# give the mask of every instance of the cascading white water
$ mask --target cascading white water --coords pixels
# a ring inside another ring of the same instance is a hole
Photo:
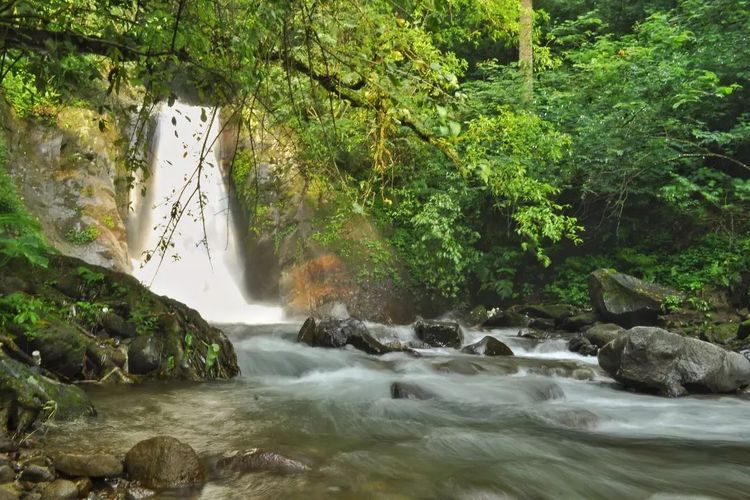
[[[131,231],[130,248],[135,276],[155,292],[178,300],[197,310],[209,321],[223,323],[276,323],[283,319],[282,308],[252,303],[243,284],[243,262],[235,233],[233,216],[229,208],[229,193],[220,166],[219,141],[220,126],[218,116],[212,109],[175,102],[171,107],[163,105],[158,114],[158,127],[154,140],[152,173],[147,186],[147,197],[143,203],[135,203],[136,211],[129,222]],[[154,252],[165,230],[170,224],[173,206],[182,191],[180,202],[186,209],[176,228],[172,241],[174,247],[168,249],[162,261],[156,252],[148,262],[144,262],[145,252]],[[199,182],[206,203],[201,217],[198,193],[187,201]],[[199,176],[195,171],[202,157],[204,164]],[[138,188],[133,194],[133,198],[142,196]]]

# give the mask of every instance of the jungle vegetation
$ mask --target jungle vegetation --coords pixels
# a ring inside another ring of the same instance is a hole
[[[139,89],[145,107],[174,99],[188,88],[195,99],[223,107],[246,127],[282,128],[293,137],[302,174],[327,190],[340,218],[362,212],[375,219],[408,268],[412,288],[422,299],[446,304],[491,303],[536,295],[577,304],[585,304],[585,274],[597,267],[611,267],[679,288],[700,307],[710,292],[725,292],[737,307],[747,306],[750,277],[750,110],[750,6],[748,0],[536,0],[293,0],[5,0],[0,3],[0,84],[3,96],[20,116],[44,121],[64,105],[83,105],[100,111],[100,127],[108,127],[111,97],[127,87]],[[0,177],[0,255],[33,254],[40,244],[34,237],[17,238],[34,228],[21,213],[11,185]]]

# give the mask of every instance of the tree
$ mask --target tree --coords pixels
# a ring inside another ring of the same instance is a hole
[[[521,0],[520,11],[519,50],[519,64],[523,77],[524,90],[522,95],[525,102],[530,102],[533,96],[533,0]]]

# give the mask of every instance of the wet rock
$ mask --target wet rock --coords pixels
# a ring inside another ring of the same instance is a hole
[[[617,338],[622,333],[626,330],[618,325],[610,323],[605,323],[603,324],[596,324],[584,332],[583,335],[590,343],[598,348],[600,348]]]
[[[701,392],[722,393],[733,392],[750,384],[750,361],[740,354],[725,350],[715,345],[695,339],[685,337],[654,327],[635,327],[622,334],[599,351],[599,364],[609,375],[622,384],[639,390],[654,391],[673,397],[685,395],[691,392]]]
[[[125,467],[130,478],[137,481],[146,488],[157,489],[173,488],[202,485],[206,479],[203,467],[195,451],[188,445],[168,436],[158,436],[138,443],[128,452],[125,458]]]
[[[2,465],[0,468],[0,484],[11,482],[15,479],[15,472],[11,466],[7,465]]]
[[[593,312],[585,312],[566,318],[562,321],[560,326],[565,330],[571,332],[575,332],[580,331],[589,326],[597,322],[598,316]]]
[[[577,336],[572,338],[568,343],[568,348],[571,352],[575,352],[587,356],[594,356],[598,353],[598,348],[595,344],[594,346],[589,339],[582,335]]]
[[[137,335],[136,326],[127,321],[119,315],[111,311],[102,315],[100,319],[101,325],[110,335],[121,338],[135,338]]]
[[[532,305],[522,306],[518,308],[518,312],[526,315],[532,318],[547,319],[552,321],[553,325],[560,324],[564,320],[572,316],[576,311],[575,307],[565,304],[543,304],[539,305]]]
[[[390,390],[392,399],[424,400],[432,399],[436,396],[428,391],[416,385],[408,383],[399,382],[395,382],[391,384]]]
[[[339,348],[350,345],[369,354],[380,355],[394,350],[378,341],[361,321],[353,318],[342,319],[328,318],[316,322],[313,318],[308,318],[303,325],[297,337],[297,341],[315,347]]]
[[[744,340],[750,336],[750,320],[745,320],[738,325],[737,334],[737,338],[740,340]]]
[[[522,328],[517,334],[518,337],[525,338],[538,341],[545,340],[550,338],[550,333],[530,328]]]
[[[535,384],[528,387],[528,393],[534,401],[546,401],[550,400],[561,399],[565,397],[564,391],[558,384],[551,382],[545,382],[543,383]]]
[[[55,469],[59,472],[67,476],[76,477],[87,477],[96,478],[115,477],[123,474],[123,465],[121,460],[112,455],[102,453],[84,454],[63,453],[56,456],[54,460]]]
[[[301,328],[298,334],[297,338],[297,342],[306,344],[311,346],[315,346],[316,322],[314,318],[308,317]]]
[[[461,328],[458,323],[445,321],[429,320],[420,320],[413,324],[414,331],[419,339],[434,347],[449,347],[457,349],[460,348],[463,342],[463,333]]]
[[[655,325],[659,314],[667,297],[679,295],[676,291],[662,286],[647,283],[632,276],[620,273],[610,269],[599,269],[590,274],[588,280],[589,295],[593,307],[602,318],[627,328],[640,325]]]
[[[155,371],[161,366],[161,360],[163,349],[163,343],[159,338],[154,335],[144,335],[137,338],[131,343],[128,349],[128,368],[130,373],[138,375],[145,375]]]
[[[48,482],[55,480],[55,473],[50,468],[40,465],[32,464],[25,467],[21,472],[19,478],[21,481],[25,481],[33,483]]]
[[[140,500],[153,497],[156,493],[155,491],[142,487],[134,486],[127,489],[125,496],[125,500]]]
[[[55,407],[55,419],[70,419],[82,416],[90,416],[96,414],[86,394],[78,387],[63,384],[44,377],[29,367],[7,356],[1,349],[0,351],[0,417],[5,421],[0,421],[0,429],[7,429],[11,431],[26,431],[39,420],[46,417],[49,413],[49,408]]]
[[[501,341],[491,336],[486,336],[478,342],[465,347],[460,351],[464,353],[489,356],[513,356],[514,354],[512,350],[505,344]]]
[[[551,319],[545,318],[534,318],[529,321],[529,327],[533,329],[542,330],[553,330],[555,327],[555,321]]]
[[[309,470],[309,467],[301,462],[287,458],[268,450],[260,449],[253,449],[242,452],[236,451],[226,454],[219,458],[216,465],[219,470],[228,470],[239,473],[248,473],[266,471],[281,473],[293,473]]]
[[[589,368],[577,368],[571,372],[571,378],[582,381],[587,380],[592,380],[596,377],[594,371]]]
[[[42,500],[75,500],[79,497],[79,492],[76,484],[71,481],[62,479],[59,479],[52,482],[42,490]]]
[[[563,409],[553,412],[547,413],[542,415],[542,419],[552,424],[572,429],[587,430],[592,430],[598,425],[600,420],[597,415],[590,411],[582,409]]]
[[[596,376],[592,369],[578,363],[571,361],[556,361],[544,360],[544,361],[528,368],[529,373],[541,375],[549,377],[554,377],[573,378],[577,380],[591,380]]]
[[[483,327],[488,328],[500,328],[519,327],[526,326],[528,320],[524,315],[514,311],[491,311],[486,319],[482,324]]]

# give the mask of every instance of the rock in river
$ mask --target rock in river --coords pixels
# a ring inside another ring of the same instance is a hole
[[[505,344],[499,340],[491,336],[485,336],[483,339],[476,343],[465,347],[462,350],[463,353],[489,356],[513,356],[514,354],[512,350]]]
[[[623,333],[617,338],[600,349],[598,359],[600,366],[616,380],[624,385],[640,390],[653,391],[672,397],[685,395],[691,392],[701,392],[722,393],[733,392],[750,384],[750,361],[740,354],[728,351],[707,342],[685,337],[654,327],[635,327]]]
[[[268,450],[260,449],[252,449],[243,452],[235,451],[221,456],[217,462],[216,465],[219,470],[230,470],[235,472],[244,473],[267,471],[279,473],[285,473],[300,472],[309,470],[309,467],[298,461],[290,459]]]
[[[392,399],[424,400],[432,399],[436,397],[434,394],[416,385],[408,383],[398,382],[393,382],[390,387]]]
[[[176,488],[190,486],[198,486],[203,484],[205,480],[205,474],[202,464],[193,448],[170,436],[159,436],[137,443],[127,454],[125,460],[125,466],[130,479],[139,481],[142,486],[154,489]]]
[[[463,342],[463,333],[458,323],[445,321],[429,320],[419,320],[414,324],[413,328],[416,334],[419,339],[434,347],[451,347],[456,349],[460,348]]]
[[[308,318],[303,325],[298,334],[297,341],[315,347],[321,347],[338,348],[350,345],[369,354],[384,354],[395,350],[380,343],[369,331],[362,321],[352,318],[343,319],[327,318],[318,322],[313,318]]]

